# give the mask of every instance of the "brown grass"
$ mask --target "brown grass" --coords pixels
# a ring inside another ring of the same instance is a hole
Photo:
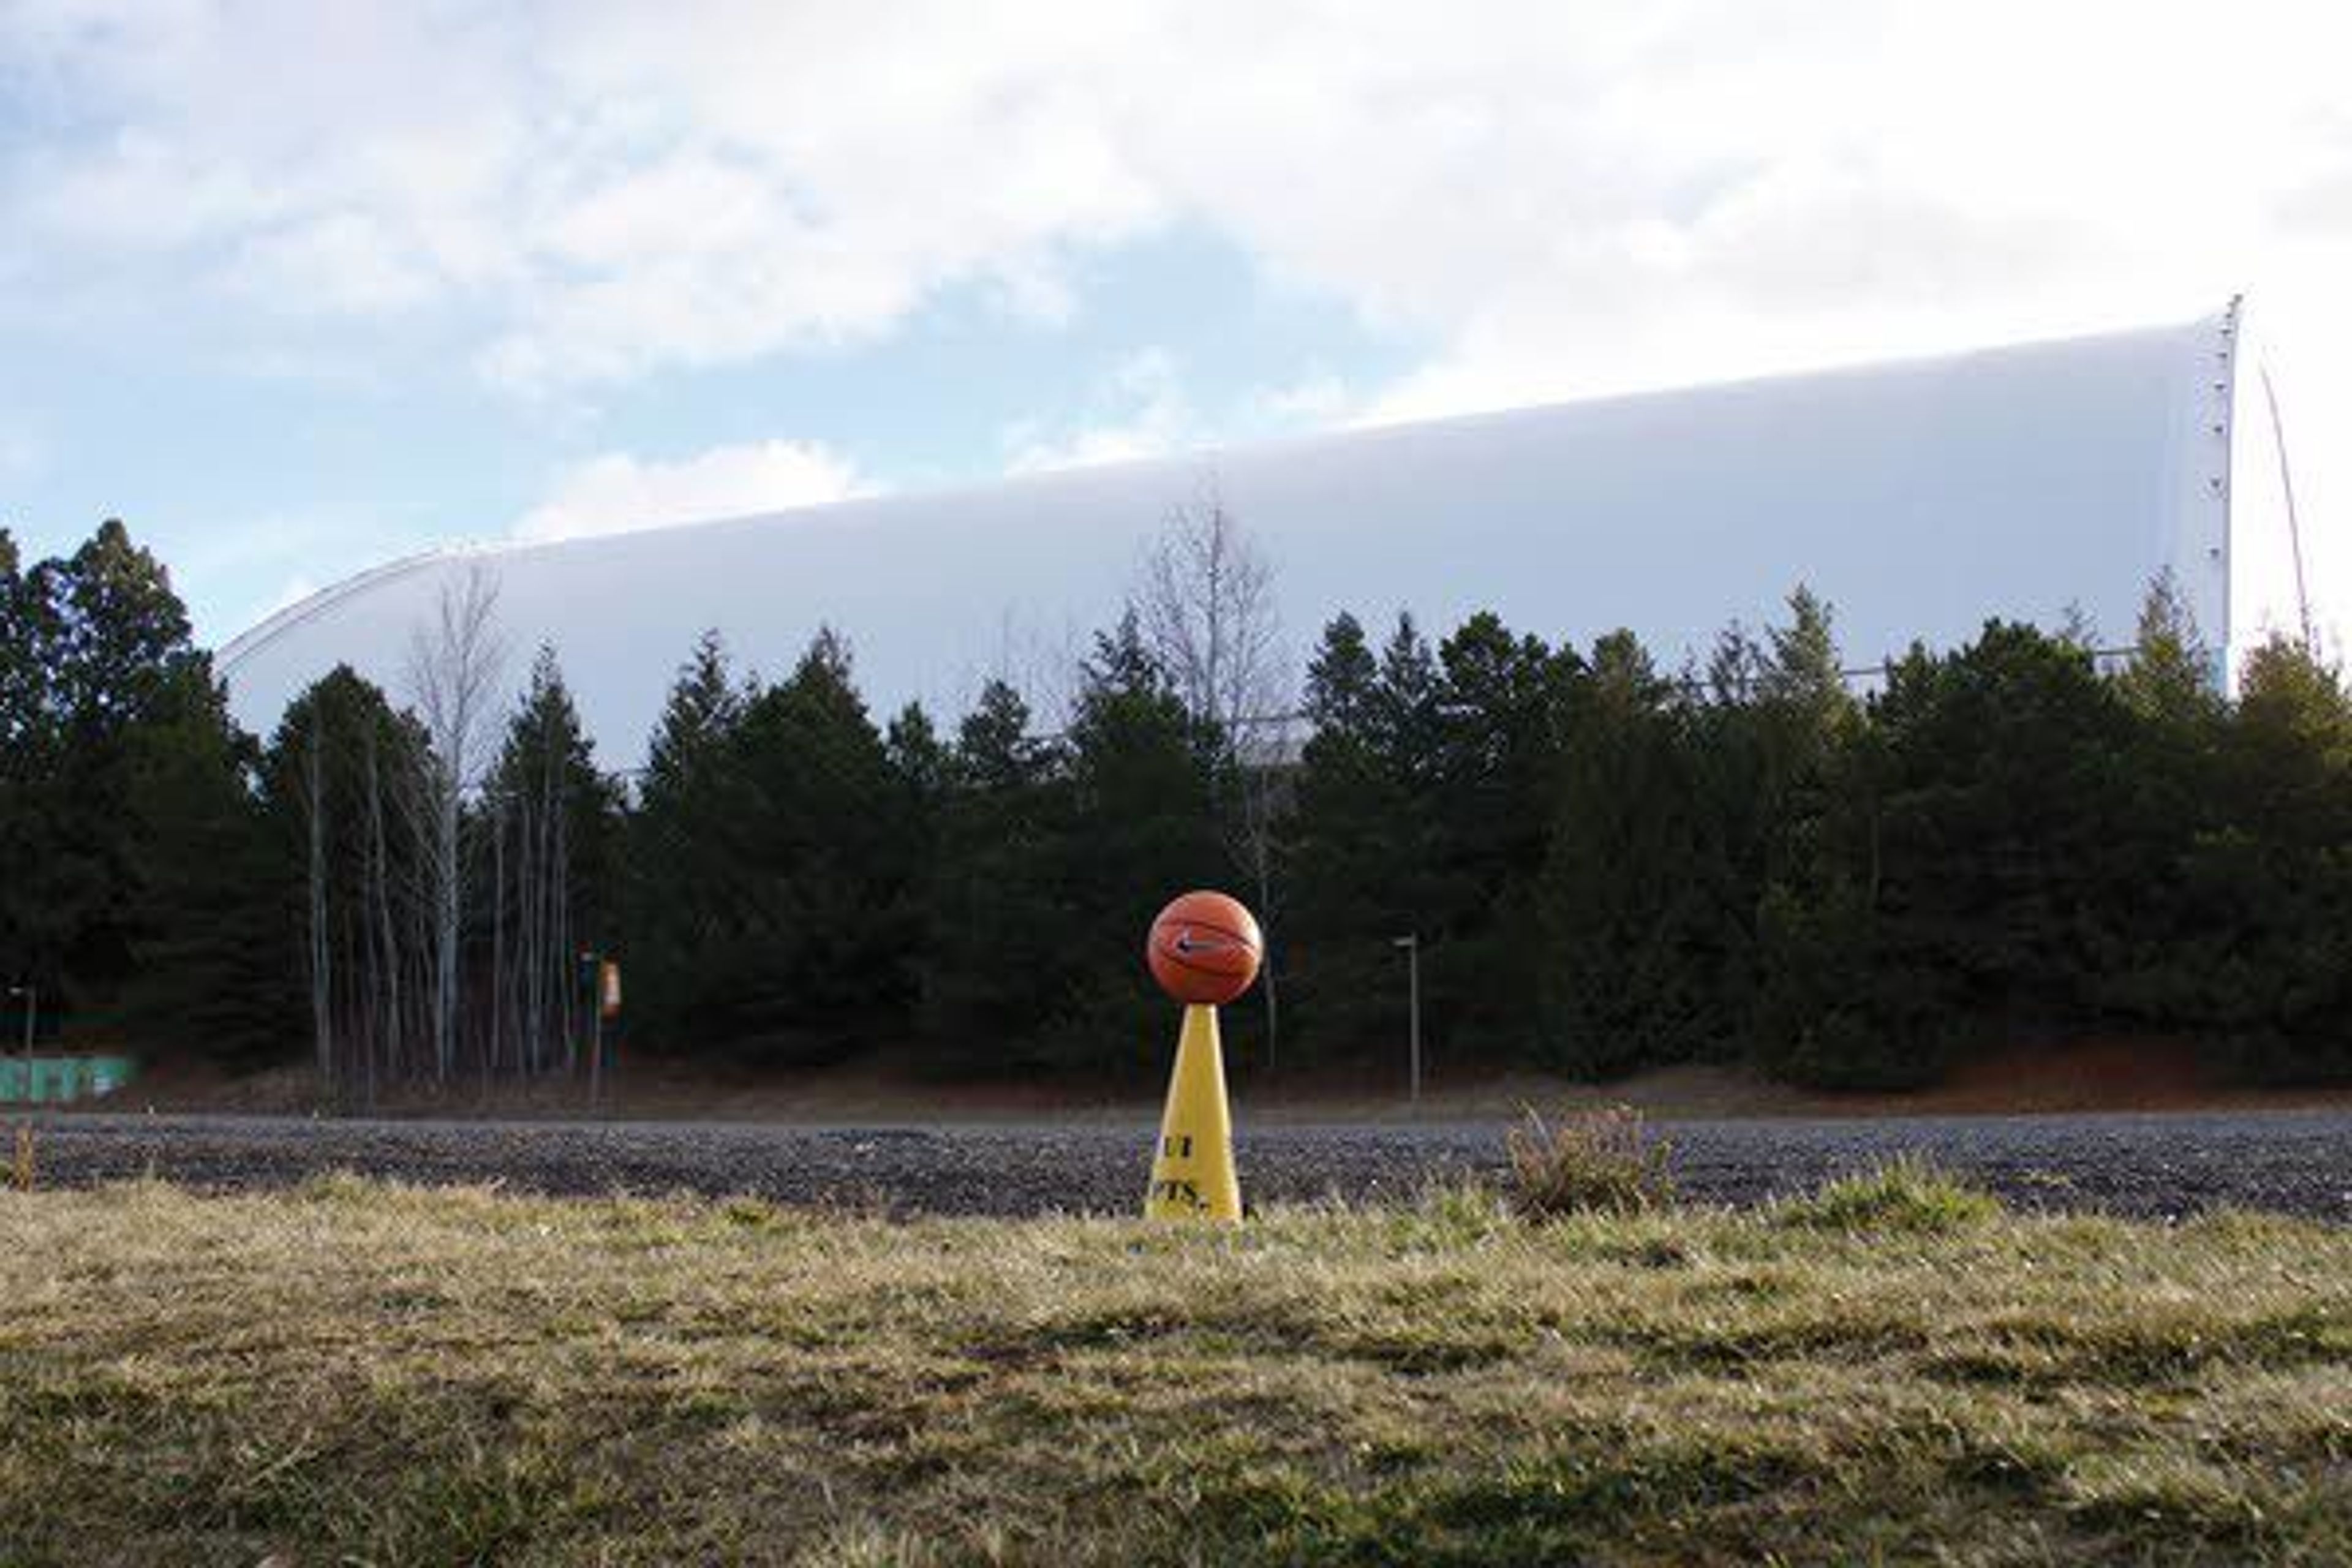
[[[336,1178],[276,1196],[204,1198],[157,1184],[0,1196],[0,1563],[1159,1563],[2347,1562],[2352,1549],[2352,1232],[2235,1215],[2174,1228],[1979,1211],[1923,1225],[1909,1200],[1840,1200],[1833,1221],[1680,1209],[1527,1225],[1490,1194],[1444,1191],[1405,1209],[1292,1209],[1224,1234],[1108,1221],[887,1223],[738,1201],[542,1201],[478,1190],[417,1191]]]
[[[1512,1205],[1528,1218],[1541,1220],[1584,1213],[1634,1214],[1661,1206],[1674,1196],[1669,1143],[1647,1131],[1640,1111],[1623,1105],[1565,1115],[1550,1123],[1534,1110],[1525,1110],[1521,1122],[1506,1135]]]

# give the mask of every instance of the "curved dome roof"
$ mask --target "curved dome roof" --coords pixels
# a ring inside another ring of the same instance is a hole
[[[343,661],[399,694],[405,649],[446,584],[478,566],[496,575],[502,627],[510,647],[555,647],[607,765],[636,764],[674,673],[703,630],[718,628],[741,665],[780,675],[824,624],[851,639],[862,688],[877,712],[913,699],[953,716],[993,673],[1029,686],[1047,710],[1086,633],[1115,617],[1147,542],[1212,474],[1221,498],[1274,563],[1287,642],[1302,651],[1343,607],[1375,624],[1404,607],[1441,632],[1480,607],[1555,641],[1630,626],[1667,663],[1705,649],[1724,624],[1769,622],[1801,580],[1832,603],[1848,662],[1866,665],[1922,637],[1939,646],[1967,639],[1990,615],[2055,622],[2078,606],[2110,642],[2126,641],[2147,582],[2171,567],[2217,649],[2232,637],[2231,477],[2236,325],[2235,310],[2183,324],[1916,361],[1337,433],[1184,458],[1064,470],[953,491],[860,500],[757,517],[565,541],[456,550],[394,563],[317,594],[236,638],[220,661],[240,721],[264,731],[310,680]]]

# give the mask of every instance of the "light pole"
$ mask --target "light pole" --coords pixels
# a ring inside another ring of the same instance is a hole
[[[1392,939],[1392,946],[1404,951],[1408,960],[1410,1016],[1409,1094],[1411,1103],[1417,1105],[1421,1097],[1422,1057],[1421,1011],[1418,954],[1420,949],[1416,931]]]

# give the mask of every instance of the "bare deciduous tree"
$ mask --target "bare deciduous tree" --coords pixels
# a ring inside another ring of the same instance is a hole
[[[1202,478],[1193,497],[1170,511],[1161,532],[1145,551],[1135,601],[1146,637],[1195,721],[1213,724],[1237,747],[1255,721],[1276,714],[1287,705],[1272,567],[1226,504],[1212,473]]]
[[[1202,475],[1192,498],[1171,510],[1161,531],[1143,553],[1134,601],[1145,635],[1193,721],[1216,735],[1226,754],[1220,758],[1218,809],[1231,854],[1250,881],[1267,946],[1260,982],[1266,1012],[1269,1065],[1278,1058],[1279,987],[1275,933],[1276,920],[1276,818],[1288,761],[1286,714],[1295,704],[1276,599],[1274,568],[1225,503],[1214,473]]]
[[[406,673],[408,691],[429,743],[415,794],[431,920],[434,1073],[446,1083],[457,1060],[464,901],[464,800],[482,772],[505,658],[497,623],[498,584],[488,567],[478,564],[441,589],[432,619],[413,632]]]

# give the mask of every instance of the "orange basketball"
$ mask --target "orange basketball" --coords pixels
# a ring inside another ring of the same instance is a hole
[[[1147,954],[1152,975],[1171,996],[1185,1004],[1218,1005],[1234,1000],[1248,989],[1257,975],[1263,947],[1258,923],[1244,906],[1223,893],[1193,890],[1176,898],[1160,911],[1148,933]]]

